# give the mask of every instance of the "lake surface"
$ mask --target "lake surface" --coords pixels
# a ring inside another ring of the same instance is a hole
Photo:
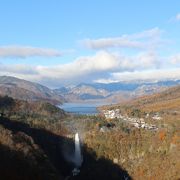
[[[59,106],[59,107],[67,112],[74,113],[74,114],[87,115],[94,115],[98,113],[97,108],[99,106],[101,106],[105,104],[95,103],[64,103],[64,104]]]

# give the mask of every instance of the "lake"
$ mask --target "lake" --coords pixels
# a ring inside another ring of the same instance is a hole
[[[98,103],[64,103],[64,104],[59,106],[59,107],[67,112],[74,113],[74,114],[87,115],[94,115],[98,113],[97,108],[98,106],[102,106],[104,104]]]

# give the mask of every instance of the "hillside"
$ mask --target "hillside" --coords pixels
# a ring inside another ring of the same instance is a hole
[[[65,135],[67,130],[62,126],[61,121],[63,119],[67,116],[65,112],[49,103],[45,102],[32,102],[17,100],[7,96],[3,97],[0,96],[0,150],[1,154],[0,158],[1,162],[0,169],[0,175],[2,179],[7,180],[15,179],[16,180],[48,179],[49,180],[62,179],[64,171],[60,171],[57,167],[54,160],[52,160],[53,156],[51,152],[56,153],[52,149],[56,146],[57,140],[56,134]],[[54,135],[50,133],[53,131]],[[61,157],[63,163],[63,158]]]
[[[133,102],[134,105],[140,106],[140,108],[149,109],[157,110],[155,109],[164,110],[180,110],[180,86],[176,86],[178,87],[173,87],[166,90],[161,93],[155,94],[151,96],[140,98],[140,99]]]
[[[84,160],[81,172],[78,176],[73,176],[72,171],[74,167],[74,163],[70,160],[74,152],[74,133],[83,129],[85,133],[92,130],[97,122],[101,121],[101,119],[92,117],[79,117],[69,116],[60,109],[50,104],[42,102],[31,102],[16,100],[6,96],[7,97],[0,97],[0,151],[2,156],[0,156],[1,163],[0,167],[0,175],[3,180],[9,180],[13,179],[18,180],[31,180],[38,179],[42,180],[47,179],[47,180],[76,179],[108,179],[121,179],[124,177],[130,177],[126,171],[109,160],[102,157],[97,160],[94,150],[87,147],[83,143],[83,152]],[[104,169],[109,169],[105,173]]]
[[[169,112],[173,112],[180,111],[180,86],[174,86],[176,87],[169,88],[162,92],[147,96],[144,96],[128,102],[113,106],[109,107],[112,108],[116,108],[125,106],[126,108],[130,107],[129,108],[135,107],[141,109],[141,111],[151,112],[152,111],[157,112],[155,111]]]
[[[0,76],[0,95],[7,95],[17,99],[28,100],[34,101],[38,100],[42,100],[47,101],[53,103],[60,103],[64,102],[64,98],[60,95],[57,95],[55,92],[48,88],[42,85],[24,80],[13,77],[7,76]]]

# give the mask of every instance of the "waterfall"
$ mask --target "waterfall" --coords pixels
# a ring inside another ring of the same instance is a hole
[[[74,168],[72,171],[72,175],[75,176],[79,174],[80,173],[80,169],[79,169],[81,166],[83,159],[82,160],[81,147],[79,138],[79,134],[77,132],[75,135],[75,146],[74,159],[74,163],[75,167]]]
[[[76,167],[80,167],[82,163],[81,147],[80,144],[79,135],[77,132],[75,135],[75,154],[74,152],[75,163]]]

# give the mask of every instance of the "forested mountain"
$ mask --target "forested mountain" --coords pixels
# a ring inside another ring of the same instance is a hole
[[[128,102],[124,103],[123,103],[120,105],[116,105],[113,107],[112,105],[112,108],[121,107],[123,107],[123,105],[127,107],[138,108],[140,109],[148,112],[152,111],[156,112],[154,111],[172,112],[177,110],[178,112],[180,109],[180,86],[174,86],[176,87],[172,87],[165,90],[160,93],[156,93],[148,96],[144,96]]]
[[[60,95],[57,95],[54,91],[42,85],[24,80],[13,77],[7,76],[0,76],[0,95],[7,95],[17,99],[28,100],[34,101],[37,100],[42,100],[47,101],[53,103],[60,103],[64,102],[64,98]]]

